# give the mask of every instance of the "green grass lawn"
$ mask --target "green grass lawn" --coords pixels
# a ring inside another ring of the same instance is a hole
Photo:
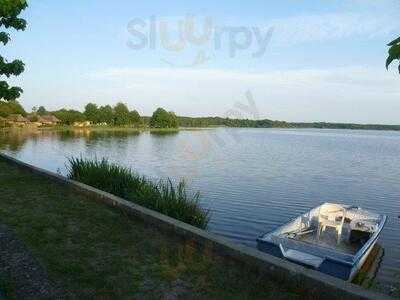
[[[51,279],[62,286],[68,298],[85,299],[89,298],[156,299],[164,298],[201,299],[292,299],[297,297],[296,292],[270,281],[266,278],[242,266],[228,260],[213,256],[204,251],[200,252],[191,246],[172,236],[167,235],[120,211],[90,200],[86,196],[80,195],[67,187],[53,182],[41,176],[32,174],[0,160],[0,221],[13,229],[47,270]]]

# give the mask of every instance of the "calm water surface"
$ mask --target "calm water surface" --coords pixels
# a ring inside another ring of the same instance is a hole
[[[133,168],[143,174],[156,178],[170,177],[174,179],[185,178],[190,188],[202,192],[202,205],[213,210],[209,230],[250,246],[256,246],[255,239],[261,233],[271,230],[313,207],[327,201],[331,201],[358,205],[388,215],[389,219],[380,240],[385,252],[376,280],[377,284],[386,288],[399,282],[400,264],[400,133],[394,132],[331,130],[235,129],[221,129],[182,131],[178,133],[142,133],[103,131],[74,131],[0,132],[0,150],[17,158],[52,171],[66,173],[66,158],[72,156],[95,157],[107,157],[111,160]]]

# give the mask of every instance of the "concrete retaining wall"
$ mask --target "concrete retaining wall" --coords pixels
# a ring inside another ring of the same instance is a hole
[[[214,254],[232,259],[245,266],[252,268],[267,278],[275,280],[279,283],[299,287],[302,291],[306,290],[310,297],[314,299],[324,298],[331,299],[390,299],[390,297],[367,290],[358,286],[321,273],[275,257],[246,246],[233,243],[225,238],[218,236],[161,214],[97,189],[25,163],[4,154],[0,154],[0,159],[36,174],[46,177],[59,183],[64,184],[74,189],[78,192],[87,195],[91,199],[99,201],[110,206],[119,208],[136,217],[138,217],[147,223],[155,225],[160,229],[170,234],[174,234],[184,239],[194,243],[197,247],[206,249]]]

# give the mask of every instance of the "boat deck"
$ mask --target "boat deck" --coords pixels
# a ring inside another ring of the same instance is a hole
[[[327,229],[321,235],[318,240],[316,230],[312,232],[305,234],[295,236],[293,239],[312,244],[332,249],[346,254],[355,255],[359,250],[361,245],[358,243],[351,243],[342,241],[337,245],[337,236],[336,231]]]

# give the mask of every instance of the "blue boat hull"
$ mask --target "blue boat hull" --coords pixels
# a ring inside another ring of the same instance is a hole
[[[356,275],[357,271],[361,266],[357,267],[353,265],[345,264],[339,261],[332,260],[328,258],[326,258],[319,267],[314,269],[321,272],[341,279],[346,281],[350,281]],[[257,248],[261,251],[279,258],[285,259],[279,247],[273,243],[266,241],[259,240],[258,243]],[[296,262],[295,263],[302,265],[306,267],[310,267],[310,266]]]

